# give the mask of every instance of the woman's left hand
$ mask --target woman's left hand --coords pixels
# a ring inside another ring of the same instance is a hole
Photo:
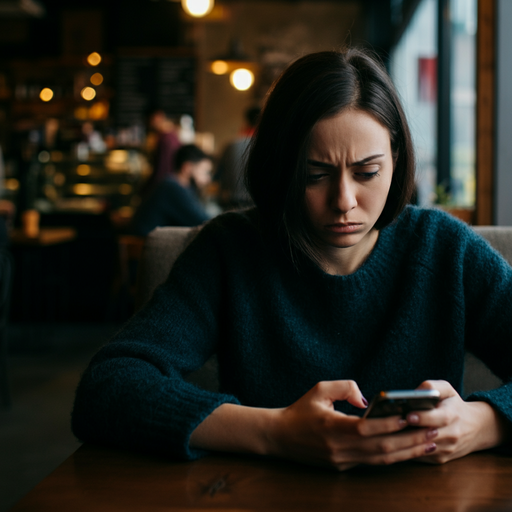
[[[437,429],[438,434],[435,440],[437,447],[433,453],[417,459],[424,462],[438,464],[447,462],[472,452],[492,448],[504,442],[507,434],[507,426],[505,421],[487,402],[465,402],[448,382],[430,380],[422,383],[417,389],[437,389],[441,395],[441,401],[435,410],[413,412],[408,414],[407,419],[408,424],[412,426],[428,427]]]

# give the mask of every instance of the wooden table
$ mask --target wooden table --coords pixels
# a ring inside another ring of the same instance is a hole
[[[209,456],[194,462],[180,463],[149,456],[87,445],[83,445],[58,468],[37,486],[13,508],[11,512],[34,511],[140,512],[226,510],[233,511],[254,510],[277,511],[377,511],[431,512],[448,511],[499,511],[512,510],[512,458],[485,453],[474,454],[441,466],[433,466],[410,462],[387,467],[370,467],[358,468],[342,473],[282,461],[230,455]]]

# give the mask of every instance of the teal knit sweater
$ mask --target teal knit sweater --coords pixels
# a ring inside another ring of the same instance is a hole
[[[205,452],[188,448],[189,437],[195,427],[219,405],[226,402],[261,407],[289,406],[320,380],[354,379],[368,400],[379,390],[416,388],[425,379],[445,379],[461,392],[465,348],[482,358],[497,375],[507,382],[512,373],[512,269],[488,243],[461,222],[440,211],[408,207],[394,223],[382,230],[374,250],[354,275],[331,276],[306,259],[295,268],[286,255],[258,232],[256,212],[224,214],[209,222],[177,261],[167,281],[158,288],[150,302],[93,358],[77,389],[72,419],[74,434],[82,440],[145,450],[186,459],[198,457]],[[214,352],[218,353],[221,393],[208,392],[184,381],[183,377],[201,366]],[[490,402],[507,420],[512,422],[512,383],[492,391],[476,393],[468,399]],[[343,401],[336,408],[349,414],[362,413]]]

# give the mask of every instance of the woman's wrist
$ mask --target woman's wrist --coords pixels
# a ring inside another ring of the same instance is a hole
[[[483,450],[493,448],[506,442],[510,437],[510,428],[508,423],[502,415],[486,402],[477,401],[466,403],[472,408],[474,417],[478,419],[479,425],[479,431],[477,436],[475,436],[475,441],[477,445],[473,451]]]
[[[275,423],[276,409],[257,408],[225,403],[214,410],[192,433],[189,442],[191,447],[208,450],[257,454],[262,455],[268,455],[274,453],[272,438],[269,431]]]

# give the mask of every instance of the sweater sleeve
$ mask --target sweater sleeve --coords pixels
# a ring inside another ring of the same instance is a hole
[[[215,352],[220,330],[219,321],[222,287],[222,259],[218,236],[207,225],[176,262],[167,281],[156,290],[153,297],[92,360],[78,385],[72,416],[72,430],[80,440],[142,450],[187,459],[199,458],[204,452],[189,448],[189,438],[194,429],[215,409],[223,403],[240,403],[234,396],[202,390],[184,380],[187,374],[200,367]]]
[[[486,363],[493,372],[505,383],[497,389],[477,392],[470,395],[466,400],[488,402],[512,425],[512,268],[497,251],[492,248],[486,240],[471,232],[465,252],[464,275],[463,274],[466,305],[466,332],[467,348]]]

